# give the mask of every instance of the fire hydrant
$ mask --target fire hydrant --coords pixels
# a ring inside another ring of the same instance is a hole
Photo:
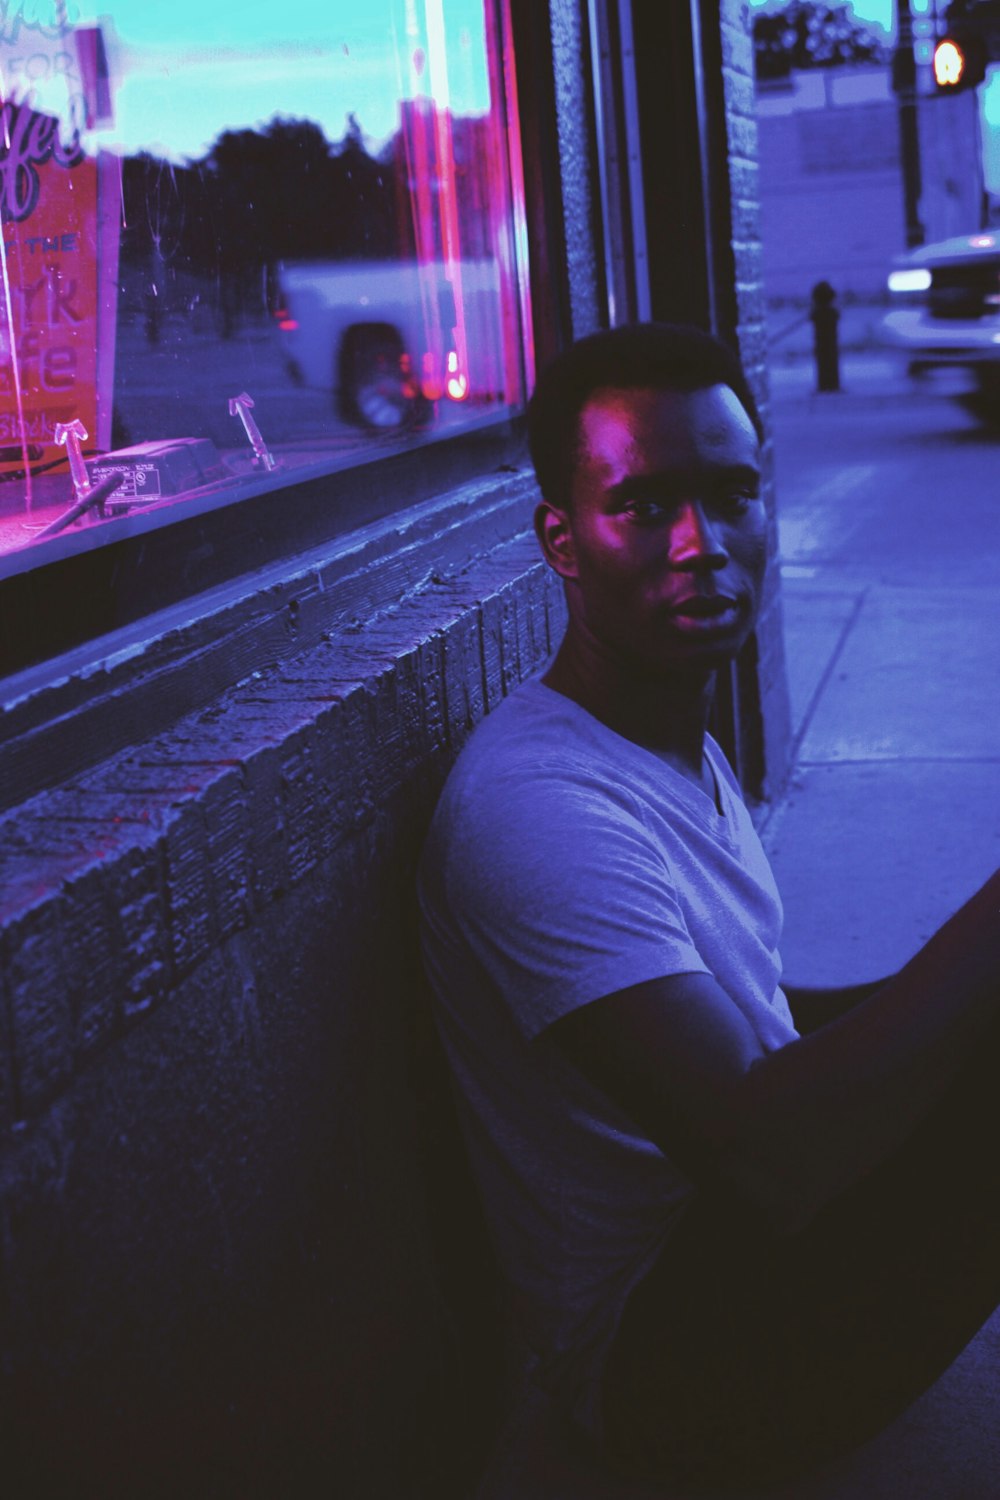
[[[840,390],[838,325],[840,314],[836,304],[836,294],[829,282],[822,280],[812,288],[812,305],[810,316],[814,330],[814,350],[817,372],[817,391],[822,392],[835,392]]]

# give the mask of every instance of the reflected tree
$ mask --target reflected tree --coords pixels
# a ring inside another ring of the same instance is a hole
[[[241,318],[265,315],[276,264],[284,260],[390,259],[410,253],[408,225],[398,223],[396,174],[398,155],[391,144],[377,157],[370,155],[357,117],[349,115],[343,140],[333,146],[315,121],[277,117],[261,130],[224,131],[201,160],[180,165],[143,153],[122,161],[123,222],[122,259],[128,282],[124,305],[144,309],[151,343],[157,340],[161,310],[188,308],[208,298],[221,336],[230,336]]]
[[[157,343],[164,314],[209,309],[217,333],[228,338],[246,320],[264,318],[271,310],[280,262],[309,261],[406,260],[418,254],[414,226],[416,196],[425,196],[423,255],[441,256],[442,174],[436,165],[441,139],[446,138],[462,258],[492,259],[496,204],[491,198],[503,172],[490,117],[435,116],[430,107],[401,109],[399,129],[373,154],[356,114],[347,115],[343,138],[332,144],[316,121],[275,116],[263,129],[224,130],[201,159],[177,164],[143,152],[122,162],[124,229],[122,240],[123,311],[145,317],[149,341]],[[420,128],[431,147],[424,157],[414,156],[411,137]]]

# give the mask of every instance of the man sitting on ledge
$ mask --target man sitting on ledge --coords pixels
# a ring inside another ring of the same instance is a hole
[[[779,983],[780,901],[730,767],[707,729],[715,670],[731,660],[752,633],[764,578],[768,528],[760,493],[760,419],[742,370],[725,346],[694,329],[648,325],[597,334],[571,347],[542,374],[529,409],[530,446],[542,494],[535,525],[545,559],[565,583],[569,628],[543,675],[522,685],[477,729],[454,767],[436,814],[421,873],[425,955],[473,1164],[528,1372],[625,1473],[693,1488],[780,1482],[813,1470],[878,1432],[945,1370],[1000,1300],[1000,877],[995,876],[902,971],[839,1017],[800,1037]]]

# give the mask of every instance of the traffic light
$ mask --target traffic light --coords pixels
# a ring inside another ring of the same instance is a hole
[[[989,58],[986,43],[982,36],[965,32],[954,32],[941,38],[936,44],[933,56],[933,70],[936,87],[940,92],[953,93],[976,87],[983,82]]]

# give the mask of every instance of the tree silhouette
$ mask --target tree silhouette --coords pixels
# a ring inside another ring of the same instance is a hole
[[[182,166],[143,152],[122,161],[123,222],[122,263],[139,271],[131,280],[146,301],[155,295],[164,311],[181,301],[208,299],[216,306],[221,333],[230,334],[237,318],[253,306],[262,311],[262,289],[273,281],[273,270],[280,261],[391,258],[407,255],[411,241],[408,224],[397,223],[396,152],[386,148],[377,159],[367,151],[360,123],[350,114],[342,142],[332,145],[315,121],[277,117],[261,130],[243,129],[222,132],[202,158]]]
[[[265,313],[280,262],[303,261],[407,260],[415,255],[413,194],[420,186],[430,195],[431,209],[424,217],[436,236],[430,253],[440,255],[441,184],[432,164],[417,183],[407,153],[407,114],[402,110],[398,129],[373,156],[356,115],[347,115],[342,140],[331,144],[319,125],[308,119],[276,117],[260,129],[223,130],[200,160],[176,165],[145,152],[122,161],[123,220],[122,263],[129,268],[133,307],[154,308],[159,324],[166,313],[207,303],[213,311],[220,334],[229,336],[243,317]],[[497,205],[489,201],[490,184],[498,178],[497,143],[489,116],[448,118],[461,251],[464,258],[491,258]]]
[[[844,3],[829,5],[812,0],[789,0],[786,4],[755,16],[753,30],[756,70],[758,79],[786,78],[793,69],[806,69],[864,62],[886,62],[890,49],[875,31],[855,20]]]

